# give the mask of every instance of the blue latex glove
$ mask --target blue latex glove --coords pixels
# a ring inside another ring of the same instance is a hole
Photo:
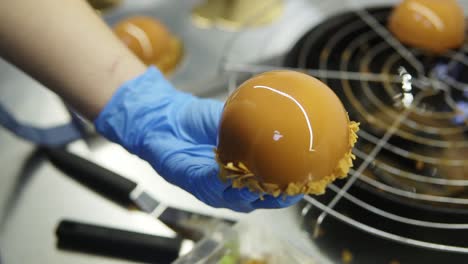
[[[259,195],[244,189],[231,188],[231,182],[222,182],[218,177],[219,167],[215,159],[214,150],[216,146],[218,126],[224,105],[218,101],[198,98],[190,94],[177,91],[156,68],[151,67],[143,75],[126,83],[116,92],[95,121],[95,125],[98,131],[112,141],[121,144],[130,152],[149,162],[156,171],[168,181],[187,191],[208,205],[219,208],[229,208],[236,211],[249,212],[257,208],[279,208],[291,205],[299,201],[301,196],[289,197],[285,199],[281,197],[275,198],[268,195],[264,196],[264,200],[259,200]]]

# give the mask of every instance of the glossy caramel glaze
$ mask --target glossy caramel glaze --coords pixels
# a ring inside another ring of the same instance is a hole
[[[308,75],[293,71],[273,71],[258,75],[243,83],[230,97],[226,102],[221,121],[217,153],[218,161],[223,165],[246,166],[241,174],[249,174],[262,183],[278,185],[281,191],[287,189],[290,183],[304,184],[310,182],[318,182],[326,177],[334,174],[340,161],[351,150],[350,137],[350,123],[347,113],[339,99],[330,88],[318,80]]]
[[[156,65],[163,73],[168,73],[172,71],[178,63],[180,59],[182,50],[180,41],[171,34],[163,24],[154,18],[142,16],[134,16],[121,21],[114,26],[114,31],[124,44],[147,65]]]
[[[448,49],[460,47],[463,43],[465,38],[465,20],[463,10],[456,0],[404,0],[394,9],[389,19],[388,27],[393,34],[403,43],[435,53],[442,53]]]

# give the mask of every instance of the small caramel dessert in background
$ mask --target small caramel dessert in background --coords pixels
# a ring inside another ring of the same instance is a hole
[[[464,43],[465,35],[465,19],[463,9],[456,0],[405,0],[395,7],[390,16],[388,23],[389,30],[404,44],[422,49],[436,54],[445,52],[446,50],[459,47]]]
[[[217,160],[221,167],[220,175],[223,180],[230,179],[235,188],[247,187],[256,193],[275,195],[320,194],[324,192],[327,185],[336,179],[346,177],[354,157],[351,151],[357,139],[358,123],[350,121],[342,103],[333,91],[325,84],[309,75],[293,71],[271,71],[253,77],[242,84],[228,99],[225,105],[220,124],[218,146],[216,152]]]
[[[180,40],[171,34],[164,24],[163,24],[155,18],[142,16],[134,16],[121,21],[114,26],[114,32],[128,48],[146,64],[157,66],[163,73],[168,74],[172,72],[179,62],[182,56],[182,46]]]

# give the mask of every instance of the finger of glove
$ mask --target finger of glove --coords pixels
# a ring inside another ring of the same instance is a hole
[[[259,195],[252,192],[247,189],[249,188],[241,188],[241,189],[230,186],[224,191],[223,195],[223,199],[226,203],[226,207],[236,211],[241,212],[247,213],[252,211],[255,209],[252,205],[252,201],[253,202],[259,199]]]
[[[200,146],[196,146],[188,149],[184,149],[183,154],[179,153],[171,158],[170,163],[179,165],[187,168],[183,170],[183,175],[176,176],[183,179],[188,177],[190,183],[186,190],[193,194],[198,199],[206,204],[216,208],[228,208],[235,211],[247,213],[253,211],[255,208],[251,206],[251,202],[259,198],[258,195],[254,195],[246,189],[241,190],[232,188],[229,181],[223,182],[219,177],[219,166],[212,156],[213,152],[202,151],[206,154],[193,159],[194,154],[200,155]],[[228,199],[234,202],[228,202],[225,198],[227,195]],[[181,155],[188,155],[188,159],[185,158]],[[191,165],[186,162],[189,161]],[[178,171],[176,174],[180,174]],[[195,151],[195,153],[190,152]]]
[[[225,207],[221,204],[223,200],[222,195],[224,191],[231,184],[228,182],[222,182],[218,176],[219,172],[219,167],[214,157],[213,145],[194,145],[188,142],[170,139],[172,138],[159,135],[158,139],[149,141],[155,145],[150,148],[153,149],[151,161],[154,168],[168,181],[181,187],[194,195],[200,200],[214,207]]]
[[[224,208],[228,208],[234,211],[242,213],[249,213],[255,210],[256,209],[249,204],[236,204],[238,205],[232,204],[225,204]]]
[[[248,188],[235,188],[231,186],[225,190],[223,194],[223,198],[227,203],[238,204],[249,204],[259,199],[259,194],[254,193],[248,190]]]
[[[225,190],[231,186],[231,181],[223,182],[219,177],[219,167],[214,158],[213,146],[209,145],[195,145],[185,142],[174,142],[162,138],[162,142],[157,144],[155,154],[163,157],[159,159],[154,158],[152,165],[166,180],[184,189],[206,204],[216,208],[227,208],[239,212],[249,212],[255,209],[247,202],[228,203],[224,198]],[[227,193],[236,193],[231,196],[239,196],[238,191],[233,190]],[[244,193],[241,197],[250,200],[248,193]],[[177,150],[173,150],[174,146]]]
[[[254,210],[250,203],[251,200],[258,199],[258,195],[254,196],[246,189],[243,190],[233,189],[230,181],[223,182],[219,177],[219,168],[216,163],[212,165],[211,169],[200,168],[191,175],[195,175],[191,178],[193,191],[191,192],[200,200],[209,205],[218,208],[228,208],[235,211],[247,213]],[[226,195],[231,198],[232,202],[225,200]],[[242,197],[242,199],[237,199],[234,197]]]
[[[253,207],[258,209],[262,208],[267,209],[271,209],[288,207],[295,204],[300,201],[303,197],[303,195],[289,196],[288,195],[285,199],[281,196],[277,197],[274,197],[270,195],[266,195],[263,200],[258,200],[252,203]]]
[[[180,108],[176,108],[174,123],[174,127],[176,127],[178,136],[184,138],[184,139],[193,143],[216,145],[219,124],[223,109],[223,103],[219,101],[208,99],[203,99],[195,98]]]
[[[209,171],[199,170],[195,173],[196,175],[191,179],[192,183],[192,193],[200,200],[211,206],[218,208],[229,208],[229,204],[225,202],[223,198],[223,194],[226,189],[230,187],[231,182],[224,182],[218,177],[219,172],[218,168],[213,167]]]

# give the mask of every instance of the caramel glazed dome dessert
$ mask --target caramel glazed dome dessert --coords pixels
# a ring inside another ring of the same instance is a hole
[[[231,180],[234,188],[248,187],[250,191],[259,193],[261,198],[263,194],[273,195],[322,194],[328,184],[338,178],[345,178],[355,158],[351,151],[357,139],[358,123],[350,121],[348,115],[341,102],[333,91],[322,82],[308,75],[293,71],[271,71],[256,76],[243,83],[228,99],[225,105],[221,120],[219,132],[219,140],[216,156],[221,168],[220,177],[224,180]]]
[[[181,41],[169,31],[163,23],[153,17],[139,16],[132,16],[118,22],[114,27],[114,32],[117,36],[141,61],[147,65],[155,65],[166,75],[172,73],[181,60],[183,54]]]
[[[428,51],[437,54],[447,51],[448,49],[457,48],[464,44],[465,36],[465,18],[463,9],[456,0],[404,0],[394,8],[390,16],[388,24],[389,29],[402,43]]]

